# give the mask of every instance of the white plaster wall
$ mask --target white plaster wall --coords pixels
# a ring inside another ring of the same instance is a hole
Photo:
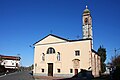
[[[17,63],[19,67],[20,65],[20,61],[16,60],[5,60],[0,64],[5,66],[5,68],[17,68],[16,65]]]

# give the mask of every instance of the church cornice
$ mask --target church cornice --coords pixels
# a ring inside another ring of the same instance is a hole
[[[61,39],[65,41],[63,42],[59,42],[49,43],[43,44],[39,44],[37,45],[42,45],[55,44],[61,43],[72,42],[82,41],[89,40],[93,40],[91,38],[81,39],[73,40],[69,40],[55,35],[51,34],[48,35],[40,40],[34,43],[33,45],[34,45],[41,41],[49,36],[53,36],[59,39]]]
[[[82,26],[85,26],[87,24],[82,24]],[[91,26],[90,22],[88,25],[87,23],[88,27],[90,25]]]
[[[91,51],[99,56],[98,53],[99,52],[97,52],[93,49],[91,49]]]
[[[34,45],[41,41],[49,36],[52,36],[57,38],[60,39],[67,41],[69,40],[66,39],[61,37],[51,34],[50,34],[46,36],[33,44]]]

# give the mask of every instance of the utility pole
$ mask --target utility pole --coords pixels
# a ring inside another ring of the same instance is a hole
[[[116,50],[117,52],[116,47],[114,51],[115,51],[115,60],[116,58]]]
[[[33,68],[34,70],[32,70],[33,72],[33,74],[36,73],[36,69],[37,65],[36,63],[34,64],[33,62]],[[29,45],[30,48],[32,48],[34,54],[34,48],[36,48],[32,45]],[[34,71],[35,70],[35,72]]]

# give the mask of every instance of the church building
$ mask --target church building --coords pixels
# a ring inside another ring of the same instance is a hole
[[[83,37],[82,39],[74,40],[70,40],[51,34],[48,35],[34,44],[34,67],[33,74],[39,76],[47,76],[64,77],[71,77],[77,74],[82,70],[80,69],[84,69],[92,72],[92,75],[97,76],[99,76],[100,69],[100,55],[99,57],[97,53],[93,48],[93,42],[92,25],[92,18],[89,10],[86,6],[86,8],[83,12],[82,19],[83,25],[82,23]]]

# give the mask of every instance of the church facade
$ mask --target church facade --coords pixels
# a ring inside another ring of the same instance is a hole
[[[35,48],[34,53],[34,69],[33,71],[34,75],[41,76],[49,76],[66,77],[71,77],[77,74],[82,70],[80,69],[86,69],[84,70],[92,71],[92,74],[95,76],[99,76],[100,69],[100,57],[94,49],[93,51],[93,47],[92,26],[92,18],[90,12],[87,7],[86,8],[83,13],[83,27],[82,25],[83,31],[83,39],[74,40],[70,40],[62,38],[58,36],[51,34],[50,34],[37,42],[34,44]]]

